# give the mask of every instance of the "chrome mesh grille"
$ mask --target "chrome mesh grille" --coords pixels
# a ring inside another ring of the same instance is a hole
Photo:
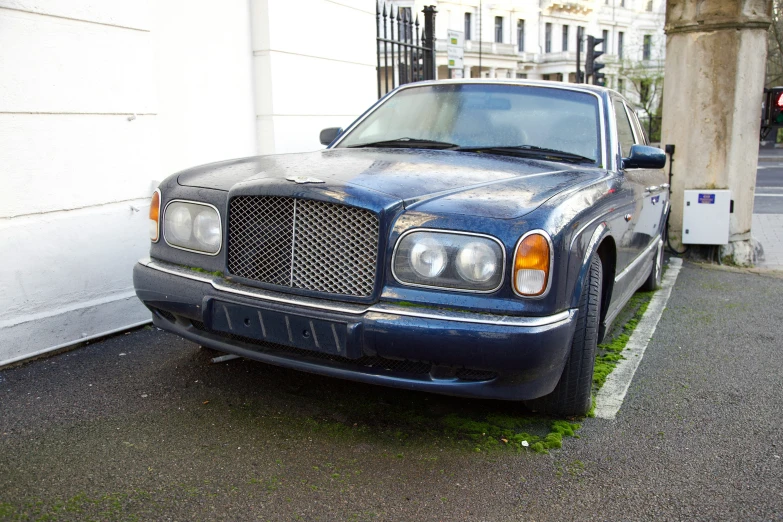
[[[228,271],[232,274],[270,284],[317,291],[326,293],[368,297],[372,293],[376,272],[379,226],[377,216],[369,211],[346,206],[316,201],[272,196],[239,196],[231,199],[229,217]]]

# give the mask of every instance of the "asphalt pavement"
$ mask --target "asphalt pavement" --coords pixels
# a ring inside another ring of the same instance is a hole
[[[462,444],[445,426],[457,416],[482,412],[500,419],[523,413],[514,404],[464,400],[349,383],[285,370],[241,359],[214,365],[196,345],[150,327],[119,335],[63,354],[0,371],[0,519],[11,520],[225,520],[783,520],[783,432],[780,428],[783,380],[780,340],[783,336],[783,280],[774,274],[705,267],[686,262],[616,419],[584,419],[577,438],[565,438],[562,449],[543,454]]]

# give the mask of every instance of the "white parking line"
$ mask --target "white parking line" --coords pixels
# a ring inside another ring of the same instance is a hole
[[[595,416],[604,419],[614,419],[619,410],[648,344],[653,335],[670,295],[682,265],[682,260],[678,258],[670,258],[669,267],[664,275],[661,289],[654,294],[645,312],[628,341],[622,353],[624,357],[608,376],[605,383],[596,396]]]
[[[783,194],[775,194],[761,193],[757,193],[756,192],[755,197],[783,197]]]

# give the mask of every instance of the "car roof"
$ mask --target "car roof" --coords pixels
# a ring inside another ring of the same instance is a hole
[[[525,86],[551,87],[584,92],[585,91],[592,92],[602,96],[606,96],[610,94],[621,96],[618,92],[602,86],[587,84],[578,84],[558,81],[515,79],[487,78],[473,78],[469,79],[447,79],[423,81],[405,84],[401,85],[396,88],[402,88],[414,86],[453,84],[505,84]]]

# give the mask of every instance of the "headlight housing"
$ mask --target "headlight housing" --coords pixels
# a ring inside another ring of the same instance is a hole
[[[500,241],[492,237],[475,234],[424,229],[419,229],[404,233],[399,239],[393,255],[392,266],[393,275],[401,284],[477,292],[493,292],[501,286],[504,272],[505,251]]]
[[[163,218],[163,229],[165,242],[172,247],[209,255],[216,255],[220,250],[222,243],[222,230],[220,216],[217,210],[214,206],[202,203],[174,200],[166,206]]]

